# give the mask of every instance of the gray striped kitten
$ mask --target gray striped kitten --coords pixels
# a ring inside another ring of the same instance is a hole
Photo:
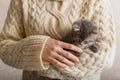
[[[96,42],[98,35],[99,31],[98,30],[98,26],[94,25],[91,21],[84,19],[80,19],[82,20],[75,21],[72,26],[72,31],[65,36],[62,40],[62,41],[73,44],[79,47],[80,45],[81,47],[80,48],[84,49],[85,48],[89,48],[92,52],[97,53],[98,51],[98,44],[97,46]],[[80,53],[76,54],[77,53],[73,54],[79,57],[80,55]],[[69,51],[71,50],[66,50]]]

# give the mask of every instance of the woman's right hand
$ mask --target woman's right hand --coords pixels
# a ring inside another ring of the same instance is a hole
[[[43,52],[43,56],[42,56],[44,60],[48,61],[54,65],[57,66],[64,68],[70,66],[74,66],[75,63],[79,62],[79,60],[76,56],[69,52],[63,49],[65,49],[72,50],[76,52],[80,52],[79,53],[83,51],[78,47],[71,44],[67,43],[57,40],[50,38],[49,39],[48,38],[45,44],[45,46]]]

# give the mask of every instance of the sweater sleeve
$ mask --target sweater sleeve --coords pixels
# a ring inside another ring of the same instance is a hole
[[[44,45],[46,41],[49,37],[50,36],[40,35],[33,35],[26,37],[25,32],[23,18],[22,4],[21,0],[12,0],[10,4],[10,5],[7,16],[4,26],[0,34],[0,57],[3,61],[4,63],[18,69],[31,70],[44,70],[48,69],[49,65],[49,63],[48,62],[43,60],[42,57],[42,53],[44,46]]]
[[[80,62],[77,64],[75,66],[62,69],[60,67],[60,71],[65,74],[63,75],[68,75],[68,77],[72,76],[73,77],[87,77],[91,76],[95,74],[99,74],[103,71],[109,68],[113,65],[115,53],[115,47],[116,43],[115,34],[115,28],[114,24],[113,17],[111,9],[110,0],[93,0],[97,2],[94,5],[93,9],[93,13],[91,15],[91,21],[95,23],[98,27],[99,25],[99,33],[97,41],[97,45],[99,46],[99,50],[98,53],[94,53],[89,50],[90,49],[85,49],[84,52],[80,58]]]

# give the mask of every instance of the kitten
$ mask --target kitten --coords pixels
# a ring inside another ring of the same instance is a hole
[[[62,41],[73,44],[79,47],[80,45],[81,47],[79,48],[86,49],[84,48],[89,48],[92,52],[97,53],[98,51],[98,45],[96,45],[96,41],[98,36],[98,31],[99,33],[98,28],[98,27],[92,23],[92,22],[85,19],[81,19],[81,20],[76,21],[73,23],[71,32],[69,33],[64,37],[63,37]],[[74,55],[79,56],[80,56],[80,53]],[[71,50],[66,50],[69,51]]]

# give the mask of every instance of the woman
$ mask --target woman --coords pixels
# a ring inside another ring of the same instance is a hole
[[[113,64],[115,52],[115,29],[113,21],[113,17],[111,13],[111,7],[109,1],[110,0],[12,0],[9,9],[7,17],[3,28],[0,35],[0,56],[1,58],[5,63],[18,69],[23,69],[23,80],[60,80],[58,79],[65,80],[73,80],[77,79],[82,80],[99,80],[101,72],[105,70],[111,66]],[[74,56],[70,52],[63,50],[66,49],[72,50],[78,52],[82,52],[82,50],[79,48],[71,44],[65,43],[61,41],[60,40],[69,32],[70,32],[72,23],[77,20],[82,18],[83,17],[84,17],[99,26],[99,34],[97,42],[100,48],[99,52],[95,54],[91,52],[87,49],[83,52],[84,56],[79,58]]]

